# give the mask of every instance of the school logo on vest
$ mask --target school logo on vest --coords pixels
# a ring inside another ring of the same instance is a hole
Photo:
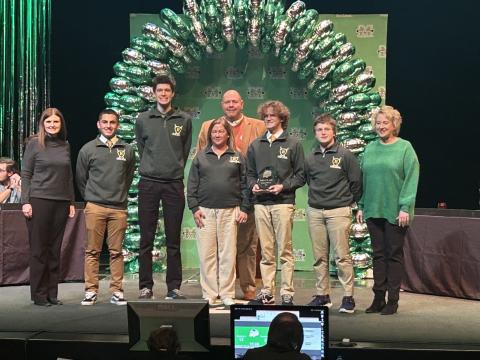
[[[174,132],[171,134],[174,136],[181,136],[181,132],[183,128],[183,125],[180,125],[174,124]]]
[[[288,159],[287,156],[287,155],[289,148],[285,148],[281,147],[279,149],[279,155],[277,157],[281,159]]]
[[[239,156],[231,156],[229,162],[232,163],[238,163],[236,164],[240,163],[240,161]]]
[[[332,162],[330,166],[330,168],[341,169],[340,165],[341,163],[342,158],[340,157],[341,158],[332,157]]]
[[[126,161],[125,154],[126,156],[126,151],[125,149],[121,149],[117,148],[116,150],[117,152],[117,156],[116,160],[125,161]]]

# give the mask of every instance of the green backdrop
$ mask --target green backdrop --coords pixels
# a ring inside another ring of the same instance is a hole
[[[306,81],[298,79],[296,74],[290,70],[289,66],[282,65],[272,53],[266,55],[248,46],[242,50],[230,45],[226,51],[210,55],[206,54],[201,62],[195,62],[189,65],[185,73],[181,75],[176,75],[177,89],[174,104],[193,115],[193,142],[190,159],[187,165],[185,174],[187,178],[191,160],[195,154],[196,139],[202,122],[209,119],[219,117],[222,113],[220,102],[222,93],[229,89],[236,89],[241,93],[245,103],[244,114],[255,118],[257,106],[266,100],[273,99],[282,101],[289,107],[291,114],[288,131],[302,141],[306,153],[310,151],[315,144],[312,128],[312,122],[319,110],[316,101],[307,96]],[[365,60],[368,69],[373,71],[377,81],[374,89],[385,99],[386,65],[387,15],[320,15],[320,19],[330,19],[334,24],[334,30],[345,34],[350,42],[356,47],[355,57]],[[293,239],[296,270],[312,270],[313,261],[305,216],[308,187],[297,190]],[[195,225],[191,213],[187,207],[182,226],[182,261],[185,269],[198,267],[198,259],[195,241]],[[141,35],[143,24],[148,23],[160,24],[159,14],[130,14],[130,38]]]

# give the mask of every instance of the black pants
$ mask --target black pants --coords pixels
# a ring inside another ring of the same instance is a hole
[[[30,203],[32,207],[32,218],[27,220],[27,226],[29,233],[30,255],[30,278],[31,300],[38,302],[45,302],[49,299],[56,299],[58,292],[58,285],[60,273],[60,256],[61,246],[69,211],[70,202],[35,198],[31,198]]]
[[[389,223],[386,219],[380,218],[371,218],[366,221],[370,233],[373,251],[373,269],[374,281],[373,290],[376,294],[388,292],[388,300],[394,301],[398,301],[400,288],[404,273],[404,256],[403,247],[406,230],[407,228],[400,227]]]
[[[140,242],[139,265],[139,289],[146,288],[152,289],[154,284],[152,274],[152,251],[159,215],[159,206],[161,200],[163,213],[166,239],[167,253],[167,261],[166,280],[168,291],[175,289],[180,289],[182,278],[182,268],[180,243],[181,227],[185,203],[184,190],[183,181],[179,180],[166,183],[148,180],[141,178],[139,183],[138,206],[139,221],[141,238]]]

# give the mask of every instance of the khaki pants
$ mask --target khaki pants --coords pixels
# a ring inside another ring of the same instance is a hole
[[[258,241],[258,235],[256,230],[254,213],[253,212],[248,215],[248,222],[239,224],[237,238],[237,264],[240,286],[243,292],[255,291],[256,287],[256,257]]]
[[[85,216],[87,232],[87,241],[85,255],[85,291],[98,293],[99,281],[98,275],[99,269],[99,258],[102,248],[105,231],[107,229],[107,244],[109,249],[111,278],[110,287],[110,292],[123,292],[122,285],[124,270],[124,266],[122,250],[122,244],[127,226],[127,211],[118,209],[109,208],[88,202],[85,208]]]
[[[196,231],[197,237],[197,247],[199,256],[200,270],[200,281],[202,289],[202,296],[206,299],[212,299],[218,296],[222,299],[235,297],[235,270],[237,227],[236,217],[239,212],[239,207],[223,209],[215,209],[200,207],[205,217],[203,221],[205,226],[201,229],[197,227]]]
[[[280,295],[294,295],[293,279],[294,265],[294,261],[292,245],[292,235],[294,204],[261,205],[255,204],[255,220],[260,241],[262,254],[260,266],[263,285],[263,290],[268,292],[275,296],[275,281],[276,267],[275,246],[277,246],[281,269],[281,286]]]
[[[315,261],[314,266],[317,280],[316,285],[316,289],[317,295],[330,295],[329,270],[329,250],[331,245],[335,253],[335,260],[338,270],[338,277],[344,289],[344,296],[353,296],[354,282],[354,273],[352,260],[349,249],[349,233],[350,229],[352,212],[350,207],[343,207],[329,210],[317,209],[308,207],[307,211],[308,229],[312,244],[313,253]]]

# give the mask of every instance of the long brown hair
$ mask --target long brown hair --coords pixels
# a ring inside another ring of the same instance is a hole
[[[57,137],[65,142],[67,138],[67,133],[66,124],[63,115],[59,109],[55,108],[46,108],[40,116],[38,123],[38,129],[37,133],[30,138],[37,137],[40,148],[45,148],[45,139],[47,135],[44,125],[44,120],[51,116],[55,115],[59,117],[61,122],[61,127]]]
[[[227,146],[234,150],[235,150],[234,143],[234,136],[233,131],[231,126],[228,122],[224,117],[222,117],[212,121],[208,129],[208,137],[207,139],[208,143],[208,147],[212,146],[211,134],[214,126],[218,124],[222,124],[225,129],[229,137],[227,141]]]

